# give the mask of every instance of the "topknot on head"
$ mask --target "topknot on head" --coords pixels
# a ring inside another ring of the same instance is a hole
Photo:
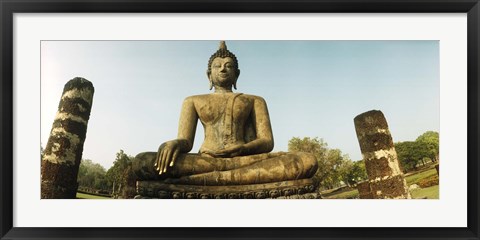
[[[227,50],[227,47],[225,41],[220,41],[219,50],[223,50],[221,51]]]

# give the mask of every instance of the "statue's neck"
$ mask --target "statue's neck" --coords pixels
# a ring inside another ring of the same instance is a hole
[[[216,93],[227,93],[232,92],[232,87],[230,86],[231,87],[227,87],[215,86],[214,91]]]

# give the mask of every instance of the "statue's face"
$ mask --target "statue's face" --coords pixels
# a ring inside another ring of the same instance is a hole
[[[214,86],[218,86],[227,87],[231,86],[236,80],[238,76],[237,75],[237,70],[235,67],[233,59],[229,57],[224,58],[216,57],[212,62],[211,67],[211,71],[209,77],[209,78],[212,82]]]

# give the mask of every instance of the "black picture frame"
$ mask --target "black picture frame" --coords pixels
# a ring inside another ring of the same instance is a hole
[[[480,132],[478,127],[479,119],[479,51],[480,5],[478,0],[357,0],[304,0],[300,1],[288,0],[232,0],[223,2],[219,0],[150,0],[138,2],[133,0],[86,0],[82,1],[52,0],[0,0],[1,22],[1,45],[2,55],[0,67],[1,77],[1,105],[0,186],[0,210],[1,216],[0,239],[171,239],[337,239],[479,239],[479,149],[478,140]],[[313,13],[317,12],[340,13],[450,13],[458,12],[467,13],[468,35],[468,155],[468,202],[468,227],[464,228],[27,228],[13,227],[13,138],[13,62],[13,13],[48,13],[128,13],[132,12],[147,13],[203,13],[207,12],[214,13]]]

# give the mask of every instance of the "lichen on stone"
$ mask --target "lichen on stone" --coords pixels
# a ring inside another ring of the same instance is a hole
[[[84,112],[88,110],[86,108],[82,106],[82,104],[77,103],[78,109],[82,112]]]
[[[50,140],[55,141],[55,138],[66,138],[69,142],[70,147],[63,146],[59,143],[54,142],[51,150],[49,154],[45,154],[43,160],[53,163],[60,164],[64,163],[71,164],[75,164],[75,160],[77,147],[80,142],[80,138],[76,135],[65,131],[65,129],[61,128],[52,128]],[[64,153],[60,155],[57,155],[60,151]]]
[[[62,100],[63,100],[67,98],[72,98],[70,99],[78,98],[82,99],[88,103],[91,106],[93,98],[93,91],[90,89],[82,88],[80,89],[75,89],[69,90],[64,92],[62,96]]]
[[[76,116],[72,114],[64,112],[57,112],[55,119],[56,120],[70,120],[81,123],[85,125],[87,125],[87,121],[82,118],[83,117]]]

